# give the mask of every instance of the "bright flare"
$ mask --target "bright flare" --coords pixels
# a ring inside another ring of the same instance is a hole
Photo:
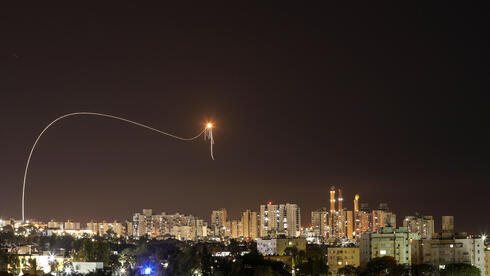
[[[212,128],[213,126],[213,124],[209,122],[209,123],[206,124],[206,128]]]

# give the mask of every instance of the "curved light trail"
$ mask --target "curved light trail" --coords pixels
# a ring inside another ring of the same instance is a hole
[[[27,161],[25,169],[23,181],[22,198],[22,222],[25,218],[24,206],[25,192],[26,182],[30,160],[38,142],[42,136],[46,131],[49,128],[58,121],[71,116],[85,115],[105,117],[122,121],[142,127],[151,130],[160,134],[168,136],[180,140],[187,141],[191,141],[196,139],[204,134],[204,140],[210,139],[210,145],[211,157],[214,161],[213,148],[214,140],[212,132],[213,127],[212,123],[207,123],[206,127],[199,133],[196,136],[188,138],[182,137],[177,136],[137,122],[120,117],[102,113],[90,112],[75,112],[63,115],[57,118],[47,125],[41,132],[37,137],[30,151]]]

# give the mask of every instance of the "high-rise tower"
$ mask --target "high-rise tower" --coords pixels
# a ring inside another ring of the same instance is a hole
[[[330,211],[332,215],[335,211],[335,186],[331,186],[330,191]]]
[[[354,211],[355,213],[359,211],[359,195],[357,194],[355,195],[354,204]]]
[[[338,209],[339,211],[343,210],[343,205],[342,190],[340,189],[338,189]]]

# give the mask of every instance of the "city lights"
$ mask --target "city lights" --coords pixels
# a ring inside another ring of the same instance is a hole
[[[149,7],[142,2],[112,4],[106,1],[88,9],[72,3],[54,9],[30,5],[2,7],[2,49],[0,169],[0,275],[70,276],[109,275],[115,276],[324,275],[443,275],[490,276],[490,223],[486,201],[490,192],[489,118],[490,72],[485,23],[488,17],[483,4],[466,1],[408,5],[401,1],[373,6],[369,1],[347,3],[347,7],[322,3],[264,5],[260,2],[194,5],[177,2],[170,7]]]

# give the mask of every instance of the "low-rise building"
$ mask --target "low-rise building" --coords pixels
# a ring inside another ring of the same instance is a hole
[[[417,233],[410,233],[406,227],[401,227],[396,229],[389,227],[384,227],[374,233],[370,232],[366,232],[361,235],[360,246],[360,262],[361,266],[365,266],[370,260],[377,257],[390,256],[394,257],[399,264],[411,265],[411,261],[412,241],[421,239]]]
[[[441,269],[445,267],[445,265],[453,263],[464,263],[473,265],[479,268],[484,276],[486,272],[485,261],[485,249],[483,240],[480,238],[454,238],[427,239],[416,241],[414,241],[413,260],[413,264],[429,264]]]
[[[299,237],[301,238],[277,238],[277,254],[280,255],[285,255],[286,249],[289,248],[295,247],[298,251],[305,251],[306,253],[306,238]]]
[[[72,263],[73,267],[73,272],[80,274],[96,273],[96,271],[104,269],[103,268],[103,262],[74,262]]]
[[[485,274],[483,275],[490,276],[490,247],[488,248],[486,248],[485,253]]]
[[[274,255],[278,254],[277,253],[277,240],[275,239],[266,239],[258,238],[256,242],[257,242],[257,248],[258,252],[265,256]]]
[[[403,226],[408,228],[410,232],[417,233],[420,235],[421,239],[432,239],[432,236],[434,232],[434,220],[432,216],[424,216],[417,214],[414,216],[406,216],[404,220],[403,221]]]
[[[64,223],[64,230],[79,230],[81,229],[80,224],[80,222],[73,222],[69,220]]]
[[[65,258],[62,256],[56,255],[46,251],[41,254],[20,254],[18,255],[20,266],[20,271],[27,270],[31,265],[31,261],[35,261],[38,270],[45,272],[43,273],[48,273],[57,271],[61,271]]]
[[[299,251],[306,251],[306,238],[279,238],[263,239],[259,238],[257,241],[257,250],[263,255],[285,255],[287,250],[285,249],[295,247]]]
[[[357,267],[360,266],[360,251],[359,247],[329,247],[327,250],[327,257],[329,269],[333,275],[337,275],[339,269],[345,266],[350,265]]]

